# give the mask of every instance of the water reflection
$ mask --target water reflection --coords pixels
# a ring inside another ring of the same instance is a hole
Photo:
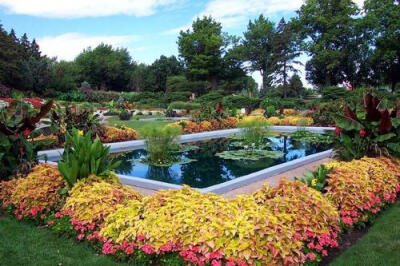
[[[140,158],[145,158],[147,154],[145,150],[138,150],[123,154],[117,157],[123,162],[116,171],[116,173],[176,184],[186,184],[192,187],[202,188],[217,184],[273,166],[282,163],[310,155],[327,149],[330,147],[319,147],[306,143],[297,142],[292,140],[286,136],[269,138],[271,145],[270,149],[274,151],[280,151],[284,153],[284,157],[277,159],[265,158],[255,161],[241,160],[243,161],[226,160],[215,156],[216,153],[232,149],[229,145],[232,140],[225,138],[196,143],[201,149],[186,152],[182,154],[182,158],[188,158],[196,160],[186,164],[175,164],[169,167],[150,166],[140,162]]]

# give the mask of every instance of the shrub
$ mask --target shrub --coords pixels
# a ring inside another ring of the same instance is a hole
[[[63,144],[65,141],[65,132],[69,132],[74,129],[82,130],[85,134],[90,131],[93,137],[97,135],[101,135],[102,127],[100,124],[100,116],[97,114],[93,114],[91,110],[86,108],[79,108],[75,106],[68,106],[65,108],[59,108],[52,111],[51,120],[51,130],[58,136],[58,140],[59,144]]]
[[[169,126],[163,128],[159,127],[147,127],[143,129],[143,136],[146,140],[146,148],[148,155],[147,159],[149,163],[157,165],[162,165],[171,163],[174,159],[173,151],[177,150],[177,139],[181,133],[180,129],[176,127],[167,127]]]
[[[118,142],[121,141],[137,140],[138,138],[138,134],[134,129],[123,126],[118,126],[120,127],[104,127],[102,136],[100,136],[100,140],[104,143]]]
[[[115,176],[107,177],[110,181],[94,176],[90,176],[89,178],[78,181],[70,191],[69,194],[70,195],[62,209],[72,211],[72,218],[86,224],[100,224],[108,215],[127,203],[131,199],[141,200],[141,195],[133,190],[129,187],[121,185]]]
[[[39,164],[33,168],[31,173],[25,178],[18,179],[12,191],[10,199],[11,203],[17,208],[14,214],[21,218],[27,216],[35,217],[42,212],[47,212],[61,208],[63,203],[64,195],[63,197],[61,191],[65,186],[65,184],[62,177],[56,167],[46,164]]]
[[[327,87],[323,87],[321,90],[322,99],[327,100],[333,100],[344,99],[349,96],[349,92],[346,88],[334,86],[329,86]]]
[[[109,175],[111,170],[119,166],[120,162],[119,161],[115,162],[110,161],[108,157],[110,148],[102,144],[99,138],[96,138],[93,142],[91,139],[91,133],[89,132],[83,136],[83,132],[73,128],[72,133],[66,132],[66,142],[64,148],[64,152],[61,159],[58,163],[58,167],[64,179],[70,188],[80,179],[87,178],[89,175],[94,174],[100,176],[105,176]]]
[[[201,104],[192,102],[188,102],[177,101],[173,102],[168,106],[168,109],[178,109],[189,110],[193,110],[200,109],[201,108]]]
[[[214,194],[203,194],[187,187],[180,190],[161,191],[150,197],[144,198],[143,203],[132,201],[126,206],[119,209],[113,214],[107,217],[100,234],[119,243],[126,241],[134,241],[139,239],[159,252],[169,242],[181,244],[182,249],[181,256],[187,258],[188,262],[197,262],[195,255],[199,255],[199,260],[210,260],[215,256],[219,258],[223,257],[242,260],[252,264],[274,265],[288,263],[300,263],[303,256],[301,252],[302,242],[293,239],[294,232],[289,228],[285,226],[265,208],[256,204],[252,196],[241,196],[234,200],[228,200]],[[187,257],[188,253],[194,255]]]
[[[75,89],[77,90],[74,90],[66,92],[56,91],[56,98],[63,101],[76,102],[82,102],[87,100],[86,97],[86,96],[82,91]]]
[[[228,108],[236,108],[240,109],[241,108],[245,108],[250,112],[255,109],[260,105],[261,99],[241,95],[239,96],[228,96],[224,97],[222,101],[225,107]]]
[[[400,163],[398,159],[391,159],[382,157],[380,158],[363,158],[360,160],[354,160],[350,162],[335,161],[325,164],[328,168],[333,167],[333,171],[327,180],[326,196],[338,207],[342,222],[346,226],[351,226],[355,224],[363,224],[369,221],[375,214],[381,210],[385,203],[393,203],[396,199],[397,194],[400,190],[400,178],[399,180]]]
[[[120,112],[119,115],[119,119],[123,121],[126,120],[130,120],[132,117],[132,113],[128,111],[124,110]]]

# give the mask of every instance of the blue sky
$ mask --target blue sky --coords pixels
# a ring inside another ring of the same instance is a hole
[[[43,53],[52,57],[56,55],[58,59],[71,60],[88,45],[94,47],[102,42],[115,46],[128,48],[133,59],[139,63],[151,63],[161,55],[178,55],[176,40],[180,30],[189,28],[193,19],[199,16],[210,15],[222,23],[224,32],[241,36],[246,27],[249,19],[253,19],[262,13],[276,23],[282,16],[288,19],[296,14],[293,12],[301,6],[303,0],[180,0],[71,0],[67,1],[45,0],[0,0],[0,22],[7,31],[13,28],[19,36],[26,32],[30,39],[35,38],[39,44]]]

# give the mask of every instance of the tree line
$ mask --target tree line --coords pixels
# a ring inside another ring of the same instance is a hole
[[[35,40],[29,41],[27,35],[17,38],[14,31],[6,32],[0,24],[0,83],[24,91],[32,91],[43,95],[47,90],[70,91],[80,87],[102,90],[125,91],[149,91],[156,92],[189,91],[200,95],[217,89],[228,93],[246,92],[249,96],[257,93],[257,84],[248,74],[257,70],[262,75],[261,94],[279,93],[283,98],[297,96],[302,85],[297,72],[301,63],[297,60],[303,52],[310,57],[305,66],[307,80],[319,88],[348,82],[354,86],[388,86],[394,92],[400,80],[400,7],[399,0],[366,0],[361,10],[352,0],[307,0],[297,12],[297,16],[287,21],[283,18],[276,25],[263,15],[249,22],[242,38],[223,32],[222,25],[211,17],[196,18],[190,29],[180,32],[177,40],[179,57],[162,55],[150,65],[136,63],[126,49],[101,44],[94,48],[86,48],[72,61],[60,61],[42,55]]]

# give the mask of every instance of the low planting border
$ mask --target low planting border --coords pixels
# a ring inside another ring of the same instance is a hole
[[[332,150],[325,151],[294,160],[261,170],[226,182],[198,190],[203,193],[212,192],[218,194],[226,193],[232,190],[267,178],[302,166],[328,157],[332,154]],[[169,189],[179,189],[183,186],[157,181],[142,178],[123,175],[117,175],[123,184],[152,190]],[[181,135],[179,142],[182,143],[193,142],[210,139],[225,137],[235,134],[240,133],[241,129],[235,128],[236,129],[231,129],[212,131],[191,134]],[[145,148],[145,140],[135,140],[133,141],[129,141],[106,144],[104,144],[110,146],[111,153],[123,152]],[[284,126],[272,126],[271,129],[274,132],[278,132],[285,133],[294,132],[300,129],[310,131],[316,133],[322,133],[326,131],[334,130],[334,128],[328,127],[306,127]],[[57,161],[60,157],[64,149],[57,149],[55,150],[40,151],[38,155],[46,155],[49,161]]]

